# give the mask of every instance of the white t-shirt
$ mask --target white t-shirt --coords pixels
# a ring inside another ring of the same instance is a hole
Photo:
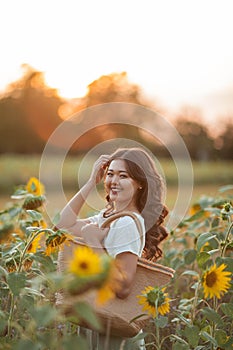
[[[134,219],[128,216],[121,217],[115,220],[110,224],[110,228],[107,235],[104,240],[103,243],[104,248],[106,249],[109,255],[115,258],[117,255],[123,252],[130,252],[140,257],[142,253],[145,243],[145,229],[144,220],[142,216],[138,213],[134,213],[138,218],[142,227],[142,236],[141,238]],[[103,217],[103,210],[100,213],[94,216],[88,218],[92,223],[96,224],[100,227],[105,220],[107,219]]]

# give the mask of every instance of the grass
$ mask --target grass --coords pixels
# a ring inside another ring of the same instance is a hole
[[[78,188],[78,178],[80,183],[84,183],[89,176],[94,159],[90,159],[86,160],[85,157],[67,157],[62,165],[62,169],[57,169],[58,159],[54,157],[48,161],[43,169],[44,175],[49,185],[49,201],[51,206],[54,206],[54,210],[63,205],[60,191],[57,192],[55,180],[57,173],[62,170],[62,183],[66,198],[69,199],[75,192]],[[2,209],[4,202],[8,200],[15,186],[26,183],[28,179],[32,176],[38,177],[40,173],[40,169],[41,155],[24,155],[4,154],[0,156],[0,192],[1,196],[0,203]],[[193,203],[203,194],[216,196],[219,187],[225,185],[233,183],[233,161],[229,162],[225,161],[209,162],[200,162],[192,161],[194,177],[192,200]],[[161,159],[159,166],[165,177],[167,188],[166,203],[171,209],[176,201],[178,185],[178,179],[176,167],[172,160],[165,159]],[[98,207],[99,197],[95,195],[91,199],[91,206]]]

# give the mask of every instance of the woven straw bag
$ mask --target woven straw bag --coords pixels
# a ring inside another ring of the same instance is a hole
[[[150,317],[149,315],[143,313],[141,304],[139,306],[137,295],[141,294],[142,290],[149,286],[162,286],[168,283],[174,274],[174,270],[157,263],[142,258],[138,258],[137,269],[130,295],[124,299],[115,298],[109,301],[105,304],[101,306],[96,305],[96,290],[90,290],[81,295],[68,295],[62,291],[57,294],[56,301],[56,305],[63,308],[63,309],[66,314],[71,316],[75,314],[73,306],[77,301],[84,301],[91,305],[97,316],[102,327],[102,331],[100,333],[123,337],[133,337],[145,326]],[[84,244],[81,239],[80,241],[71,242],[71,245],[65,246],[63,250],[59,252],[58,261],[58,267],[59,271],[64,271],[67,267],[74,249],[79,245]],[[141,235],[142,230],[141,225],[136,215],[131,212],[121,212],[123,213],[113,215],[110,217],[103,223],[102,228],[108,227],[111,222],[122,216],[129,216],[133,218]],[[78,324],[82,326],[88,326],[82,322]],[[143,314],[144,315],[138,318],[137,317]]]

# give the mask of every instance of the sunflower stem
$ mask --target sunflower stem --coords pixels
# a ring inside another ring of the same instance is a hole
[[[214,339],[215,337],[215,335],[216,325],[214,321],[212,321],[211,323],[212,333],[211,335]],[[217,299],[214,295],[213,302],[213,307],[214,311],[216,311],[217,313],[218,303]],[[215,349],[214,344],[211,345],[211,350],[214,350]]]
[[[232,227],[233,227],[233,221],[232,223],[230,217],[228,217],[229,226],[228,227],[226,234],[225,242],[224,243],[221,254],[221,257],[224,257],[225,255],[226,248],[228,243],[228,239],[230,235]]]
[[[158,323],[156,323],[156,346],[157,344],[156,348],[159,350],[161,349],[160,344],[160,335]]]
[[[15,297],[11,292],[10,296],[11,294],[11,301],[9,315],[7,327],[7,334],[9,338],[11,336],[12,324],[13,317],[15,304]]]
[[[31,237],[25,246],[25,247],[22,253],[19,263],[17,270],[18,274],[21,271],[25,257],[28,249],[32,243],[33,241],[40,233],[45,231],[45,229],[42,229],[38,230],[35,234],[34,233]]]
[[[159,315],[158,310],[158,298],[155,302],[156,318],[155,316],[156,323],[155,321],[156,335],[156,348],[157,350],[161,350],[160,339],[160,335],[159,324],[158,319]]]
[[[198,282],[197,288],[195,290],[194,301],[193,299],[191,314],[191,321],[193,325],[196,315],[196,309],[198,301],[198,295],[200,283],[200,279]]]

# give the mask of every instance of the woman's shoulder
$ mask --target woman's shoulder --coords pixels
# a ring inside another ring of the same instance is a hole
[[[113,226],[117,227],[130,226],[137,226],[136,222],[135,220],[139,221],[142,226],[144,227],[144,220],[142,216],[138,213],[132,212],[133,215],[131,216],[130,214],[126,215],[124,215],[120,217],[113,222]]]

